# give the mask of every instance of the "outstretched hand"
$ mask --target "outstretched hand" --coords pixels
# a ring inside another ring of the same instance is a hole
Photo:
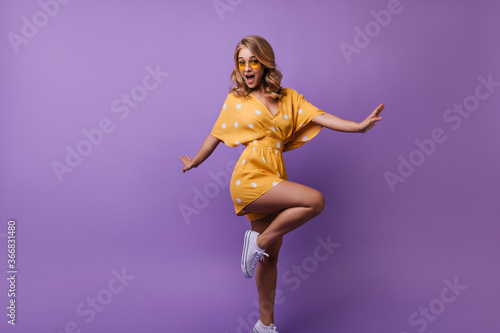
[[[384,104],[380,104],[365,120],[360,123],[360,132],[364,133],[366,132],[375,126],[375,123],[383,119],[379,116],[381,112],[384,108],[385,106]]]
[[[184,166],[183,169],[183,173],[193,168],[194,167],[194,163],[188,155],[183,155],[185,156],[179,156],[179,159],[183,162]]]

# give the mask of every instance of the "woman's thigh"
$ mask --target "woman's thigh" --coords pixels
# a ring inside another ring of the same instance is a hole
[[[283,181],[265,193],[244,208],[245,211],[260,213],[261,212],[270,212],[275,213],[291,207],[312,207],[324,204],[324,197],[320,192],[310,187],[289,181]]]

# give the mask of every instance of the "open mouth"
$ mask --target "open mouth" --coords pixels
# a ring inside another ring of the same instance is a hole
[[[248,85],[249,84],[253,83],[253,82],[255,78],[255,76],[253,75],[245,75]]]

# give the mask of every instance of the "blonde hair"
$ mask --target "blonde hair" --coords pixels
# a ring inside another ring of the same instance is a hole
[[[280,98],[285,95],[285,90],[281,87],[282,73],[276,68],[274,52],[270,44],[262,37],[255,35],[251,35],[243,38],[236,47],[234,55],[235,65],[238,61],[238,56],[241,49],[245,47],[250,50],[264,67],[263,83],[265,95],[272,98]],[[236,85],[229,90],[236,96],[248,98],[251,91],[250,88],[246,85],[245,81],[236,65],[231,75],[231,86]]]

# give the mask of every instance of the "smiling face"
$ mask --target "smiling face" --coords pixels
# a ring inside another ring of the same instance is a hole
[[[260,87],[263,81],[264,71],[264,67],[247,47],[243,47],[240,51],[238,55],[238,61],[237,66],[239,71],[248,87],[252,90],[254,90]]]

